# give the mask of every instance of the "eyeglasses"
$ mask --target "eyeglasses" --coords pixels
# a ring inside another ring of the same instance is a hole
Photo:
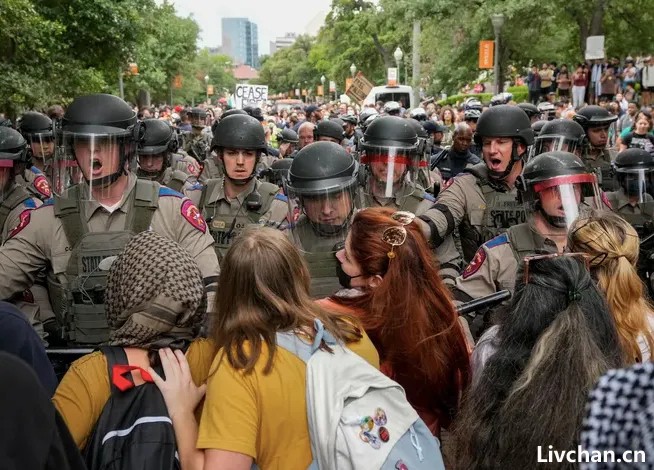
[[[392,226],[385,229],[382,234],[381,240],[391,245],[391,248],[387,255],[389,259],[395,258],[394,247],[403,245],[406,241],[407,233],[405,226],[410,224],[415,218],[415,214],[407,211],[398,211],[391,215],[391,218],[401,224],[401,226]]]
[[[586,269],[590,271],[588,257],[583,253],[575,252],[577,253],[556,253],[540,255],[528,256],[523,258],[523,283],[526,284],[529,282],[530,264],[533,268],[533,264],[542,260],[551,259],[563,256],[572,258],[576,259],[585,265]]]

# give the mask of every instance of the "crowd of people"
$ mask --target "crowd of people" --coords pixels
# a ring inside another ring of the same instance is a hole
[[[546,462],[553,468],[592,468],[581,461],[540,460],[548,448],[558,451],[646,451],[653,445],[648,424],[628,421],[651,407],[650,364],[654,342],[652,239],[654,232],[654,140],[648,103],[614,107],[613,102],[573,106],[563,94],[550,103],[548,92],[540,103],[515,103],[510,93],[499,94],[486,104],[473,97],[452,107],[428,103],[411,110],[394,101],[365,106],[326,103],[282,110],[273,103],[233,110],[219,106],[135,108],[115,96],[100,94],[77,97],[67,108],[25,112],[13,127],[0,125],[0,278],[0,348],[28,364],[0,355],[0,391],[6,398],[0,422],[13,437],[4,447],[3,460],[12,468],[102,468],[106,462],[119,462],[120,468],[244,469],[309,468],[534,468]],[[616,383],[641,399],[628,404],[615,397]],[[82,356],[71,362],[53,360],[73,348]],[[620,468],[619,456],[594,468]],[[649,468],[647,454],[638,468]],[[607,412],[607,399],[618,403]]]

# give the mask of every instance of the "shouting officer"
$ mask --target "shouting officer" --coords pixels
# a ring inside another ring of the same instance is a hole
[[[173,164],[178,162],[175,159],[175,153],[178,149],[178,143],[173,129],[165,120],[147,119],[140,124],[144,129],[143,137],[138,146],[138,165],[137,174],[139,178],[155,181],[178,192],[188,189],[192,186],[190,179],[192,175],[179,169],[174,169]]]
[[[62,152],[56,156],[54,178],[68,183],[82,180],[29,214],[0,249],[0,298],[7,299],[31,286],[37,273],[45,267],[48,271],[48,281],[51,301],[63,338],[72,344],[96,344],[107,341],[109,333],[103,304],[106,279],[111,261],[123,248],[133,234],[147,230],[153,230],[177,242],[194,257],[203,275],[209,296],[209,302],[213,301],[219,273],[219,267],[205,221],[192,201],[175,192],[152,181],[139,180],[129,169],[131,159],[135,156],[137,143],[141,135],[135,112],[121,99],[111,95],[97,94],[75,98],[63,117],[60,134]],[[75,172],[71,178],[66,172]]]
[[[24,171],[21,175],[17,175],[17,183],[26,187],[40,199],[44,200],[52,196],[49,180],[52,176],[52,166],[55,148],[53,120],[43,114],[36,112],[27,112],[22,115],[17,128],[27,142],[27,160]]]
[[[510,227],[506,232],[486,242],[480,247],[472,261],[457,280],[452,294],[457,301],[466,302],[506,289],[513,292],[516,281],[516,275],[524,257],[539,254],[562,253],[566,246],[568,229],[579,215],[601,207],[601,203],[595,174],[588,172],[576,156],[567,152],[555,151],[541,154],[531,159],[525,166],[524,171],[517,183],[527,216],[527,222]],[[474,330],[481,326],[477,321]]]
[[[345,241],[350,222],[355,209],[355,202],[358,186],[358,164],[344,148],[332,142],[316,142],[306,146],[298,152],[291,166],[286,187],[292,219],[289,229],[295,244],[305,257],[311,276],[311,293],[316,299],[328,296],[339,290],[340,286],[336,271],[339,264],[335,255]]]
[[[598,180],[601,188],[605,191],[613,191],[618,189],[612,169],[612,163],[616,156],[616,152],[607,148],[609,129],[610,125],[618,119],[618,117],[609,113],[605,108],[591,104],[580,109],[573,119],[584,128],[587,138],[585,147],[581,158],[589,171],[594,171],[598,176]]]
[[[279,227],[285,222],[288,214],[287,200],[276,184],[258,181],[255,177],[256,168],[259,160],[266,147],[264,130],[258,120],[250,116],[237,114],[221,119],[215,128],[211,149],[217,156],[225,172],[222,178],[208,180],[202,189],[189,192],[190,197],[196,201],[214,239],[214,247],[219,258],[223,257],[230,245],[233,238],[237,236],[249,225],[256,224]]]
[[[423,231],[434,247],[440,246],[458,227],[464,259],[468,262],[473,258],[480,245],[513,225],[526,222],[524,211],[516,198],[515,182],[523,167],[523,160],[528,146],[533,144],[533,134],[528,117],[520,108],[508,105],[497,105],[483,112],[479,120],[474,138],[482,146],[483,162],[465,169],[462,174],[449,180],[440,193],[434,206],[419,218],[424,222]]]
[[[615,160],[615,168],[619,189],[613,192],[605,193],[613,210],[634,226],[641,237],[651,234],[654,227],[654,156],[642,149],[632,148],[618,154]]]

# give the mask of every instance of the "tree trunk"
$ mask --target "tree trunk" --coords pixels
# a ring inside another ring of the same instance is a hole
[[[384,63],[386,69],[393,67],[393,60],[391,57],[389,52],[382,46],[380,42],[377,34],[373,34],[372,37],[375,46],[378,52],[381,56]]]
[[[139,89],[137,95],[137,101],[139,109],[140,109],[144,107],[150,107],[151,105],[151,101],[150,92],[147,90]]]
[[[413,33],[412,56],[413,60],[412,83],[414,99],[414,102],[416,106],[420,103],[420,66],[421,62],[420,51],[421,24],[419,19],[415,19],[413,23]]]
[[[573,15],[579,27],[580,31],[579,44],[582,57],[585,57],[586,47],[586,41],[589,36],[596,36],[604,34],[604,25],[603,25],[605,10],[607,7],[608,0],[595,0],[591,15],[590,16],[590,22],[588,19],[588,13],[577,12]]]

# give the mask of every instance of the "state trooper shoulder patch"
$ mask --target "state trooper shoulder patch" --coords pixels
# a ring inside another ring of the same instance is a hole
[[[445,181],[445,182],[442,188],[442,190],[444,190],[448,188],[452,185],[454,181],[454,177],[452,177]]]
[[[186,199],[181,206],[181,213],[184,218],[195,228],[203,233],[206,233],[207,226],[205,221],[200,212],[193,202],[189,199]]]
[[[477,250],[473,259],[464,270],[462,275],[463,279],[467,279],[470,276],[476,273],[482,266],[486,259],[485,249],[481,248]]]
[[[30,216],[32,209],[26,209],[21,212],[19,216],[19,224],[9,232],[8,239],[13,237],[21,231],[29,224],[30,220]]]
[[[52,196],[50,185],[47,179],[44,175],[39,175],[34,179],[33,184],[36,190],[42,195],[47,198]]]

